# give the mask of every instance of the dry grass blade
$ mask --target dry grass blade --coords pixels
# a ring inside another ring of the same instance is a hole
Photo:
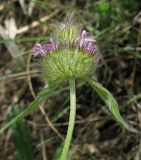
[[[49,20],[50,19],[56,15],[61,11],[57,9],[58,10],[56,10],[51,14],[48,16],[48,15],[43,17],[39,20],[38,21],[34,21],[29,25],[27,25],[17,30],[17,34],[25,33],[26,32],[30,29],[32,29],[40,25],[40,23],[42,23]]]

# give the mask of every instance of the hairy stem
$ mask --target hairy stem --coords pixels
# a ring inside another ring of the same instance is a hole
[[[76,99],[75,84],[75,79],[71,79],[69,80],[70,92],[70,113],[69,124],[67,134],[65,141],[65,142],[62,154],[60,160],[66,160],[67,158],[68,153],[72,137],[74,126],[75,122],[76,108]]]

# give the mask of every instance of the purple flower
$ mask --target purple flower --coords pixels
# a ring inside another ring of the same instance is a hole
[[[85,52],[89,53],[94,54],[96,50],[96,45],[94,44],[95,40],[94,36],[87,36],[87,32],[84,30],[83,30],[81,35],[80,44],[80,48],[82,48]]]
[[[48,53],[49,52],[50,53],[54,51],[57,47],[57,46],[51,39],[50,41],[43,45],[43,47],[42,47],[44,51]]]
[[[37,41],[32,50],[32,55],[36,57],[36,56],[43,55],[44,51],[41,44],[38,42]]]
[[[84,48],[85,52],[93,54],[94,52],[95,54],[96,49],[97,49],[95,44],[94,44],[90,42],[91,43],[87,43],[89,44]]]
[[[84,30],[83,30],[81,35],[80,46],[81,48],[86,42],[87,32]]]
[[[46,43],[47,44],[42,45],[38,42],[36,42],[36,44],[34,46],[32,51],[32,55],[36,57],[37,56],[44,56],[47,54],[45,53],[50,53],[54,51],[57,47],[57,45],[51,40]]]

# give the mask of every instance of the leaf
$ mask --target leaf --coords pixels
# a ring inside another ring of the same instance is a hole
[[[19,120],[23,118],[31,113],[36,109],[37,109],[42,102],[51,96],[52,96],[55,90],[55,88],[46,88],[44,89],[39,93],[37,97],[29,106],[30,107],[28,107],[14,118],[0,129],[0,134],[4,131],[9,127]],[[56,93],[58,92],[57,90]]]
[[[61,143],[60,146],[59,145],[55,152],[53,157],[52,160],[58,160],[59,158],[57,157],[61,157],[61,156],[63,149],[64,143]],[[70,156],[69,158],[68,156],[67,160],[71,160]]]
[[[112,114],[115,119],[120,125],[121,126],[125,128],[126,128],[130,129],[129,128],[127,124],[124,120],[120,114],[117,102],[114,98],[112,94],[105,88],[99,83],[93,80],[88,80],[89,83],[92,87],[99,95],[107,105]]]
[[[55,152],[53,157],[52,160],[56,160],[60,158],[57,157],[60,157],[63,149],[63,143],[61,143],[60,147],[59,145]]]
[[[100,12],[107,12],[109,10],[110,6],[109,2],[101,2],[98,4],[98,8]]]
[[[32,160],[32,144],[31,139],[27,125],[26,121],[25,120],[21,120],[15,123],[15,124],[11,126],[12,132],[12,138],[15,145],[15,146],[17,153],[17,158],[20,160],[30,160],[28,159]],[[11,119],[17,116],[19,113],[20,112],[17,106],[13,106],[12,108],[12,112],[10,118]]]

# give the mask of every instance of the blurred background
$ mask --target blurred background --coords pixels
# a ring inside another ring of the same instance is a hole
[[[40,73],[40,66],[37,59],[31,57],[31,50],[36,41],[44,42],[48,40],[51,30],[51,24],[62,21],[65,16],[69,13],[74,13],[74,17],[82,24],[83,28],[95,35],[102,59],[99,67],[96,73],[96,78],[114,95],[118,102],[121,113],[128,123],[140,131],[141,123],[141,30],[141,0],[0,0],[0,128],[9,120],[27,107],[34,99],[39,91],[45,86]],[[133,133],[126,131],[123,132],[117,123],[113,120],[111,115],[106,106],[88,84],[84,83],[77,81],[77,111],[76,122],[71,149],[69,153],[70,157],[69,160],[141,160],[141,139],[140,134]],[[65,137],[68,125],[69,111],[69,90],[61,91],[65,86],[61,85],[59,94],[54,95],[35,111],[24,119],[17,123],[0,135],[0,160],[59,160],[63,142],[61,137]]]

